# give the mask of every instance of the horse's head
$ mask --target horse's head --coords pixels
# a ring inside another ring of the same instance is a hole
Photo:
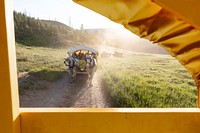
[[[96,59],[91,55],[89,55],[87,59],[86,57],[86,68],[92,67],[97,65]]]
[[[90,55],[86,57],[86,68],[89,68],[91,64],[92,57]]]
[[[68,70],[74,66],[74,61],[73,57],[69,56],[71,57],[65,58],[64,59],[64,63],[66,66],[66,70]]]

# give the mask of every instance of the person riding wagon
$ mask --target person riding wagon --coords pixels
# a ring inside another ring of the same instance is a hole
[[[97,58],[98,52],[94,49],[90,47],[84,46],[77,46],[79,47],[72,48],[72,49],[68,51],[68,56],[69,57],[65,58],[66,71],[69,73],[70,79],[71,81],[75,80],[77,74],[88,74],[90,82],[92,79],[96,70],[97,66]]]

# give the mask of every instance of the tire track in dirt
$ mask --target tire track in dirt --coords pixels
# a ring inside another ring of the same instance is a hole
[[[93,79],[93,86],[89,86],[88,83],[87,79],[87,75],[77,75],[77,76],[76,80],[72,83],[69,82],[69,77],[67,73],[64,74],[60,79],[55,82],[37,81],[39,82],[43,82],[48,88],[49,89],[41,90],[26,90],[23,95],[20,96],[20,106],[23,107],[64,107],[85,108],[105,108],[110,107],[111,103],[109,100],[104,87],[102,87],[101,76],[99,71],[97,71]]]

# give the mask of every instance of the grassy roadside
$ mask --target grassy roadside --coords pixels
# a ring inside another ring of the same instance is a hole
[[[107,89],[111,98],[113,101],[116,107],[184,107],[197,107],[197,90],[194,81],[188,72],[173,58],[168,55],[139,54],[135,53],[134,52],[134,54],[120,58],[99,58],[99,64],[98,68],[102,72],[104,85]],[[51,81],[55,81],[60,78],[65,71],[65,67],[63,63],[63,59],[66,55],[67,49],[57,49],[38,47],[33,47],[25,46],[18,44],[16,46],[17,54],[17,59],[18,73],[28,72],[32,76],[28,76],[21,80],[19,84],[20,92],[23,95],[23,90],[28,89],[44,89],[48,88],[45,85],[38,81],[42,80]],[[32,77],[38,77],[36,79]]]
[[[38,80],[55,81],[61,77],[65,71],[65,67],[63,63],[63,59],[66,55],[66,49],[57,49],[38,47],[33,47],[16,44],[16,48],[17,64],[18,73],[27,72],[31,75],[37,78]],[[20,90],[27,89],[37,89],[46,88],[45,86],[39,83],[34,79],[31,79],[31,77],[25,77],[27,78],[21,80],[19,84],[19,86]]]
[[[161,108],[170,107],[197,107],[197,90],[194,81],[191,77],[189,73],[173,58],[168,55],[139,54],[133,54],[123,58],[114,58],[104,59],[100,60],[101,68],[103,72],[103,80],[107,87],[108,91],[114,102],[116,107],[163,107]]]

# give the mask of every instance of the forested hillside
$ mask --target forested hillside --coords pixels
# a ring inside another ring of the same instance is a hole
[[[56,21],[48,20],[42,20],[27,16],[26,13],[22,13],[14,11],[14,16],[15,34],[16,42],[24,45],[33,46],[38,46],[55,48],[64,47],[64,48],[68,47],[73,47],[78,44],[84,45],[95,46],[93,45],[99,46],[102,44],[108,46],[110,46],[129,50],[138,52],[149,53],[166,54],[166,51],[165,51],[160,47],[144,39],[139,39],[139,37],[136,41],[135,39],[131,34],[127,35],[124,31],[126,30],[117,31],[119,30],[113,29],[79,29],[81,30],[74,29],[62,23]]]
[[[96,36],[87,32],[83,30],[76,30],[62,23],[56,21],[44,20],[40,20],[32,17],[28,17],[25,13],[19,13],[15,11],[14,12],[14,18],[15,32],[16,42],[20,43],[24,45],[36,46],[51,47],[64,47],[69,46],[80,43],[83,44],[88,44],[92,45],[97,42],[98,42],[98,40]]]

